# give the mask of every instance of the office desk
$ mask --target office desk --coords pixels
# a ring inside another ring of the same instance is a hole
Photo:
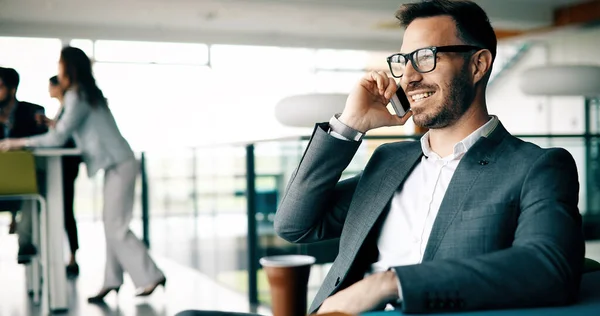
[[[521,309],[499,310],[483,311],[448,313],[437,313],[428,315],[446,315],[491,316],[512,316],[516,315],[531,316],[557,316],[586,315],[595,316],[600,315],[600,271],[598,272],[588,273],[583,275],[579,298],[579,301],[573,305],[561,307],[549,307],[541,308]],[[399,311],[389,311],[387,312],[373,312],[361,314],[363,316],[389,316],[406,315]]]
[[[47,214],[42,214],[41,223],[43,233],[41,237],[42,248],[41,253],[43,269],[42,312],[59,312],[68,310],[67,291],[67,284],[63,249],[64,223],[64,211],[62,171],[62,156],[78,156],[82,152],[78,149],[48,148],[33,149],[34,156],[43,159],[37,159],[43,161],[46,174],[46,197]]]

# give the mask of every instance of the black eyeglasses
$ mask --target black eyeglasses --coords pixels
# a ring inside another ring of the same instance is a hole
[[[401,78],[404,74],[407,63],[410,61],[414,69],[420,73],[425,73],[433,71],[436,67],[437,55],[438,52],[465,52],[481,50],[482,48],[476,46],[466,45],[452,45],[448,46],[436,46],[421,48],[407,54],[403,54],[399,53],[389,56],[387,60],[392,76],[396,78]]]

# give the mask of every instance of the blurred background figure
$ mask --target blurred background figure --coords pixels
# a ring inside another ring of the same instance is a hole
[[[41,134],[47,131],[47,127],[36,120],[36,117],[44,114],[44,108],[39,105],[27,102],[19,101],[16,96],[18,87],[20,82],[20,77],[16,69],[0,67],[0,139],[26,137]],[[21,216],[21,221],[17,227],[16,220],[16,212],[22,209],[23,203],[19,201],[0,201],[0,211],[10,211],[12,214],[12,220],[9,229],[10,232],[14,232],[16,228],[19,235],[19,243],[18,262],[22,264],[29,262],[31,256],[36,254],[37,250],[32,243],[30,216]],[[23,207],[23,210],[29,210],[29,207]]]
[[[128,272],[136,287],[140,288],[137,296],[148,296],[160,285],[166,285],[166,279],[149,255],[145,246],[132,232],[129,227],[133,211],[135,184],[140,167],[129,144],[122,136],[102,92],[98,87],[92,73],[91,61],[82,50],[72,47],[64,47],[61,52],[59,63],[58,79],[61,87],[65,92],[62,112],[54,127],[46,134],[28,138],[12,139],[0,141],[0,150],[12,150],[24,147],[54,147],[63,145],[72,136],[81,150],[83,160],[86,164],[89,177],[94,176],[99,170],[104,169],[104,183],[103,218],[106,242],[106,259],[104,286],[96,295],[87,299],[91,303],[101,303],[106,295],[112,291],[117,292],[122,284],[124,272]]]
[[[79,248],[77,228],[74,212],[74,203],[75,181],[79,172],[79,167],[81,160],[81,156],[62,156],[63,184],[64,216],[65,228],[69,243],[71,253],[69,262],[66,268],[67,275],[71,277],[79,275],[79,266],[76,260],[76,253]],[[65,92],[60,86],[57,75],[49,78],[49,93],[51,97],[59,101],[60,107],[55,118],[52,121],[44,116],[42,121],[50,128],[54,128],[56,124],[64,113],[63,99]],[[63,147],[70,148],[76,148],[74,138],[69,138]]]

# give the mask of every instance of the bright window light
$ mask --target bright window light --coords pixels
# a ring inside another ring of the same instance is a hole
[[[204,44],[182,43],[145,42],[129,41],[120,41],[98,40],[95,44],[95,57],[96,61],[111,62],[150,63],[183,64],[204,65],[208,63],[208,47]]]

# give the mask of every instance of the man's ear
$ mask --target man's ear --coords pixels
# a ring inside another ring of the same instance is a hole
[[[11,94],[13,98],[16,98],[16,93],[17,89],[16,88],[12,88],[10,91]]]
[[[491,69],[493,61],[492,55],[490,51],[486,49],[482,49],[472,56],[471,63],[471,67],[473,79],[473,83],[475,84],[479,83],[482,79],[486,78]]]

